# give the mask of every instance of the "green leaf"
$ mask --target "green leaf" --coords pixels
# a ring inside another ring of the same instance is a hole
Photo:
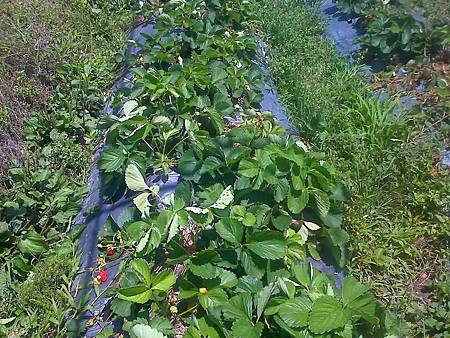
[[[402,32],[402,44],[405,45],[409,43],[411,39],[412,33],[410,28],[407,28],[405,27]]]
[[[338,330],[334,332],[336,335],[336,336],[344,338],[353,338],[353,326],[350,322],[345,325],[343,329]],[[393,338],[398,336],[391,336]]]
[[[401,28],[397,21],[392,21],[392,23],[390,27],[391,32],[397,34],[401,32]]]
[[[308,318],[312,303],[308,298],[294,298],[296,299],[291,299],[280,305],[278,313],[279,315],[288,326],[292,328],[301,327],[307,326],[308,322]]]
[[[219,276],[222,270],[222,269],[213,265],[209,263],[205,264],[199,265],[194,264],[190,264],[189,267],[191,271],[194,275],[198,276],[204,279],[211,279],[215,278]]]
[[[223,306],[228,300],[227,295],[225,291],[219,288],[214,288],[216,289],[209,290],[204,294],[199,293],[201,294],[198,295],[200,304],[201,304],[204,309],[211,307],[219,306]]]
[[[185,299],[190,298],[198,294],[199,294],[199,288],[198,288],[191,282],[186,279],[182,279],[179,286],[179,295],[180,299]]]
[[[213,84],[218,82],[227,78],[228,76],[227,72],[223,69],[222,68],[214,67],[213,69],[212,67],[211,76],[212,82]]]
[[[149,320],[149,325],[153,328],[164,334],[173,334],[173,326],[170,321],[166,318],[160,317],[161,316],[156,316]]]
[[[130,100],[126,102],[125,102],[123,106],[123,115],[128,116],[129,116],[132,111],[138,107],[138,102],[134,100]]]
[[[292,222],[292,217],[288,215],[284,215],[282,214],[273,219],[273,221],[272,222],[275,228],[281,231],[288,229]]]
[[[297,262],[293,265],[293,269],[294,275],[298,282],[305,287],[308,288],[311,282],[312,272],[310,263],[306,261],[302,262]]]
[[[224,317],[231,320],[246,318],[251,321],[252,317],[253,307],[253,299],[251,294],[247,293],[241,293],[229,299],[229,301],[222,307]]]
[[[162,333],[148,325],[142,324],[138,324],[134,326],[133,327],[131,331],[137,338],[163,338],[167,337],[162,334]]]
[[[202,338],[202,336],[199,330],[193,325],[190,325],[188,329],[183,336],[183,338]]]
[[[215,328],[204,318],[206,317],[203,317],[198,320],[198,326],[200,330],[201,334],[201,337],[214,338],[221,338],[221,337],[217,332]],[[207,318],[210,319],[210,318],[211,317]],[[185,338],[184,335],[183,338]]]
[[[229,288],[233,287],[237,285],[238,281],[235,274],[233,272],[223,269],[220,275],[220,286],[224,288]]]
[[[320,228],[320,226],[315,223],[306,221],[303,222],[306,227],[310,230],[312,231],[319,230]]]
[[[305,208],[307,204],[309,199],[309,195],[307,189],[303,189],[299,191],[293,190],[295,189],[290,189],[288,195],[287,204],[289,209],[292,213],[297,214],[299,213]]]
[[[133,191],[139,191],[137,192],[148,190],[150,189],[146,183],[144,178],[138,168],[135,164],[129,164],[125,172],[125,181],[128,188]]]
[[[240,250],[240,260],[245,271],[247,275],[260,279],[265,275],[266,262],[261,258],[254,254],[248,250]]]
[[[296,289],[295,287],[295,283],[288,279],[289,278],[284,278],[278,277],[277,280],[277,284],[286,295],[291,299],[294,297]]]
[[[178,232],[180,224],[180,218],[179,214],[175,213],[172,217],[170,222],[167,240],[167,243],[169,243],[175,236]]]
[[[313,259],[318,260],[322,259],[321,258],[319,253],[317,249],[317,247],[315,243],[308,242],[307,245],[309,253]]]
[[[276,167],[273,163],[265,168],[262,174],[265,181],[270,184],[274,185],[278,184],[278,179],[276,176]]]
[[[128,301],[123,300],[118,298],[114,298],[111,303],[111,309],[114,314],[116,314],[121,317],[127,317],[131,315],[132,313],[133,308],[134,304]]]
[[[150,267],[147,262],[143,259],[132,259],[131,264],[132,268],[143,278],[146,283],[148,287],[150,287],[152,278],[151,277],[150,271]]]
[[[193,150],[187,150],[180,159],[177,167],[177,171],[184,179],[191,180],[195,177],[197,172],[201,167],[202,163],[195,158]]]
[[[322,217],[326,217],[329,211],[330,207],[330,201],[328,196],[326,192],[316,189],[312,191],[312,195],[314,196],[315,203],[320,216]]]
[[[330,212],[329,212],[326,217],[320,217],[323,223],[330,228],[335,228],[340,227],[343,221],[343,215],[341,214],[334,214]]]
[[[291,178],[292,186],[295,190],[300,190],[304,188],[305,186],[305,180],[304,175],[301,171],[303,170],[296,164],[294,164],[292,168],[291,174]]]
[[[38,255],[48,251],[49,247],[48,243],[35,231],[31,231],[24,235],[18,244],[18,248],[21,253],[28,254]]]
[[[139,241],[136,247],[136,251],[137,253],[142,252],[145,248],[149,240],[151,232],[151,230],[148,230],[145,234]]]
[[[331,196],[334,200],[346,202],[350,201],[351,197],[351,195],[349,191],[342,182],[337,182],[335,186],[332,190],[331,192],[332,194]]]
[[[233,219],[227,218],[222,218],[215,226],[218,235],[227,241],[236,244],[242,243],[241,242],[243,234],[243,227],[239,221]]]
[[[232,190],[232,186],[231,185],[226,187],[215,203],[211,205],[211,208],[224,210],[222,209],[224,209],[233,201],[234,197]]]
[[[373,36],[370,38],[370,42],[373,47],[377,47],[379,46],[381,41],[381,37],[379,36]]]
[[[286,239],[283,234],[277,231],[263,231],[261,232],[257,232],[251,235],[248,240],[247,247],[253,252],[260,257],[272,260],[280,259],[286,256],[287,252],[287,243]]]
[[[252,322],[247,319],[239,319],[233,323],[232,330],[233,337],[237,337],[242,338],[240,337],[251,338],[257,338],[261,337],[261,335],[263,327],[262,323],[258,323],[254,325],[253,324]]]
[[[256,216],[256,226],[259,227],[262,225],[265,225],[269,222],[270,218],[271,210],[272,208],[265,204],[258,204],[260,203],[252,205],[246,210]]]
[[[276,202],[280,203],[281,202],[285,199],[289,190],[289,183],[287,179],[283,178],[284,179],[279,180],[275,190],[275,195],[274,197]]]
[[[133,202],[137,208],[142,214],[142,215],[147,216],[149,213],[150,207],[151,205],[148,198],[153,194],[145,192],[144,192],[133,198]]]
[[[348,322],[350,318],[349,314],[347,310],[343,308],[342,304],[337,300],[331,296],[322,296],[315,301],[312,307],[311,312],[309,318],[309,327],[312,332],[316,334],[322,334],[344,326]]]
[[[205,208],[195,207],[186,207],[185,210],[193,213],[199,215],[205,215],[209,213],[209,209]]]
[[[374,297],[370,292],[367,292],[362,295],[358,297],[348,304],[348,308],[352,311],[352,315],[359,315],[363,317],[367,321],[373,325],[379,325],[379,319],[377,316],[377,301]]]
[[[256,300],[257,316],[257,321],[260,318],[269,301],[271,296],[272,296],[274,289],[274,285],[270,284],[258,292]]]
[[[257,161],[253,159],[244,159],[240,161],[239,166],[239,174],[245,177],[252,178],[258,175],[259,171],[259,165]]]
[[[342,245],[346,244],[349,240],[349,236],[347,232],[341,228],[330,228],[332,229],[328,229],[329,234],[333,243],[336,245]]]
[[[210,156],[205,159],[201,168],[200,173],[202,175],[206,173],[208,173],[213,174],[217,169],[221,168],[224,164],[221,160],[216,157]]]
[[[104,171],[107,172],[112,172],[118,170],[123,164],[125,160],[125,156],[121,150],[116,148],[111,147],[107,147],[102,153],[101,157],[99,161],[99,168]]]
[[[344,305],[347,305],[353,301],[360,296],[367,292],[369,289],[368,287],[362,284],[352,276],[346,276],[343,282],[342,294],[342,298]]]
[[[284,331],[288,332],[291,336],[291,337],[298,338],[308,338],[313,337],[307,329],[302,329],[304,330],[300,332],[300,331],[290,328],[279,316],[275,316],[273,317],[275,321]],[[323,336],[318,336],[321,337]]]
[[[168,291],[175,283],[176,282],[176,278],[174,274],[171,270],[165,270],[163,271],[157,275],[152,284],[152,290]]]
[[[0,325],[6,325],[14,321],[16,317],[11,317],[7,318],[0,318]]]
[[[129,301],[134,303],[143,304],[150,300],[150,299],[152,295],[152,291],[145,285],[137,285],[130,287],[122,288],[118,290],[118,298],[124,300]]]
[[[173,128],[172,122],[171,121],[169,117],[162,115],[157,115],[152,118],[152,124],[159,125],[163,126],[166,130],[172,128]]]
[[[239,147],[232,148],[227,154],[226,152],[226,161],[228,165],[234,164],[235,163],[240,160],[251,152],[251,148],[243,146],[239,146]]]
[[[243,219],[242,218],[242,222],[245,226],[250,227],[254,226],[256,224],[257,220],[257,219],[254,214],[250,213],[251,212],[246,212]]]

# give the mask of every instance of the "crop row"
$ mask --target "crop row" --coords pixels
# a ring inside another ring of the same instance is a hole
[[[99,123],[105,131],[105,149],[98,164],[102,176],[104,199],[115,202],[125,194],[133,198],[134,208],[132,215],[117,222],[109,218],[98,244],[101,251],[93,280],[96,290],[108,285],[104,294],[111,298],[110,309],[124,331],[134,337],[182,336],[187,337],[268,337],[276,336],[311,337],[352,336],[356,334],[383,335],[386,330],[384,323],[387,314],[366,287],[350,276],[337,281],[312,267],[310,261],[324,259],[337,265],[345,266],[345,246],[349,236],[341,227],[342,217],[341,206],[347,199],[347,193],[322,154],[312,152],[298,139],[288,136],[270,113],[258,111],[264,78],[255,61],[258,46],[252,33],[253,3],[242,0],[225,1],[213,0],[171,0],[161,5],[154,13],[156,34],[146,36],[147,41],[140,45],[143,53],[134,61],[132,85],[116,93],[115,102],[122,107],[118,116],[107,116]],[[159,186],[150,183],[148,178],[158,176],[165,180],[173,171],[180,176],[175,192],[163,198],[159,195]],[[122,260],[118,275],[110,276],[104,266],[114,260]],[[106,337],[114,332],[107,327],[102,333]]]

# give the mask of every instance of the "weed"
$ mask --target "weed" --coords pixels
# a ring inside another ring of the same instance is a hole
[[[74,104],[82,105],[92,99],[89,94],[99,94],[104,93],[111,78],[112,60],[113,54],[122,49],[125,33],[129,25],[132,6],[132,2],[127,0],[97,2],[93,8],[87,1],[79,0],[69,2],[58,0],[28,0],[21,2],[7,0],[0,3],[0,30],[5,33],[0,37],[0,78],[2,79],[0,87],[0,102],[8,113],[4,116],[0,134],[0,178],[6,177],[9,166],[18,161],[23,161],[26,153],[26,146],[23,141],[22,132],[27,118],[31,113],[45,114],[50,104],[62,105],[54,100],[55,96],[67,95],[67,92],[57,94],[58,89],[70,87],[72,81],[80,81],[79,93],[86,89],[85,85],[94,80],[95,84],[85,96],[67,96],[73,100],[71,109],[79,108]],[[90,76],[76,78],[90,67],[95,68]],[[93,97],[99,102],[103,100],[95,95]]]
[[[51,255],[37,263],[32,272],[25,281],[17,284],[11,277],[10,271],[4,267],[0,273],[0,288],[3,292],[0,304],[0,318],[14,318],[8,327],[8,332],[14,332],[22,336],[33,336],[37,337],[46,334],[57,335],[58,331],[62,329],[61,324],[68,310],[67,301],[68,303],[66,291],[77,267],[77,261],[72,254],[70,245],[65,249],[60,248],[58,252]]]
[[[102,111],[104,93],[110,88],[115,68],[113,57],[123,46],[125,31],[132,17],[132,1],[100,1],[94,6],[83,0],[68,3],[63,1],[29,0],[26,7],[14,1],[0,2],[0,25],[6,33],[0,37],[8,52],[0,52],[1,65],[0,77],[4,80],[0,86],[0,100],[3,104],[0,143],[1,152],[0,241],[0,263],[2,267],[2,304],[0,316],[3,332],[31,336],[59,335],[63,330],[62,322],[71,306],[64,298],[69,296],[66,286],[72,276],[74,261],[71,250],[61,253],[67,229],[71,227],[86,191],[85,184],[93,147],[97,135],[95,131],[97,120]],[[27,156],[17,157],[17,149],[22,149]]]

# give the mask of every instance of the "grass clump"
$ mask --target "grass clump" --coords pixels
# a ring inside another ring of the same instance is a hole
[[[403,317],[411,322],[411,326],[415,331],[421,324],[415,325],[425,316],[425,306],[431,301],[424,290],[436,278],[442,273],[448,256],[446,245],[449,234],[450,224],[446,213],[450,205],[446,192],[450,189],[449,171],[440,165],[437,159],[441,150],[445,149],[445,128],[435,128],[433,133],[424,133],[420,127],[430,118],[425,113],[417,111],[405,112],[400,110],[397,103],[389,100],[381,101],[375,98],[371,86],[358,75],[359,69],[348,65],[347,61],[337,55],[333,45],[322,36],[324,26],[317,14],[302,0],[263,0],[259,8],[259,16],[262,30],[266,35],[270,56],[270,67],[274,74],[278,89],[294,123],[315,149],[327,153],[333,160],[335,166],[352,193],[352,203],[348,206],[346,214],[346,226],[351,234],[350,246],[351,268],[362,280],[371,282],[378,296],[393,309],[400,311]]]
[[[4,278],[0,283],[3,293],[0,302],[0,317],[4,319],[6,318],[17,319],[12,321],[12,326],[8,328],[10,332],[15,332],[15,334],[40,337],[45,334],[49,336],[63,336],[64,328],[62,324],[64,317],[67,313],[69,308],[67,305],[72,299],[68,290],[69,281],[73,278],[75,270],[77,266],[77,260],[72,254],[71,250],[59,250],[59,252],[49,256],[37,263],[29,277],[24,281],[18,284],[9,279]],[[5,271],[1,276],[6,276]]]

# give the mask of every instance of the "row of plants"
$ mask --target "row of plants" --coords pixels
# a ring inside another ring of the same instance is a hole
[[[86,182],[94,147],[98,137],[96,129],[97,121],[103,109],[104,94],[110,88],[115,67],[114,54],[122,48],[125,30],[133,16],[133,1],[102,1],[89,4],[81,2],[71,7],[74,17],[83,16],[83,21],[77,21],[78,27],[68,29],[67,41],[61,45],[54,41],[57,51],[68,56],[65,60],[54,65],[51,81],[56,84],[45,108],[34,112],[27,120],[23,132],[28,154],[23,164],[13,166],[5,180],[1,182],[0,213],[0,335],[11,334],[22,336],[64,335],[64,318],[75,303],[67,289],[77,269],[77,260],[74,253],[74,242],[78,233],[71,231],[87,190]],[[90,33],[91,45],[86,49],[85,31]],[[114,24],[108,23],[112,16],[118,21]],[[104,49],[107,40],[110,45]],[[83,59],[88,54],[90,59]],[[73,44],[67,47],[68,41]]]
[[[349,267],[353,274],[371,285],[377,298],[406,320],[408,327],[400,336],[447,336],[449,331],[443,323],[448,322],[448,256],[449,221],[448,212],[450,205],[447,192],[450,188],[449,171],[441,162],[441,153],[448,143],[448,65],[442,62],[419,66],[412,62],[402,70],[393,67],[373,76],[373,86],[360,76],[360,68],[349,66],[346,60],[338,55],[332,43],[323,37],[325,24],[308,2],[301,0],[263,0],[258,8],[259,28],[267,42],[270,67],[275,77],[277,88],[295,126],[302,131],[303,140],[315,151],[324,152],[336,169],[337,176],[343,180],[351,193],[351,202],[345,206],[344,228],[349,232]],[[418,107],[407,111],[401,109],[395,98],[416,93]],[[381,102],[373,96],[381,87],[392,95]],[[419,91],[421,85],[425,90]]]
[[[440,20],[436,19],[428,20],[421,18],[413,14],[412,10],[402,2],[394,0],[389,1],[373,0],[340,0],[337,2],[340,9],[346,13],[358,16],[358,23],[365,28],[364,34],[358,41],[364,49],[364,57],[377,58],[383,60],[392,59],[397,62],[406,61],[416,58],[427,59],[443,51],[444,46],[449,46],[450,40],[450,27],[447,20]]]
[[[301,140],[286,135],[269,112],[258,111],[264,77],[255,62],[258,46],[252,33],[257,4],[244,0],[171,0],[162,4],[154,13],[156,34],[146,36],[147,41],[141,45],[142,55],[134,59],[132,85],[117,92],[115,102],[122,107],[120,115],[103,117],[99,125],[105,132],[105,149],[98,163],[102,176],[104,199],[112,203],[125,195],[132,198],[134,206],[117,219],[109,218],[98,244],[100,252],[92,277],[94,289],[109,300],[110,315],[98,337],[106,337],[124,333],[132,337],[270,337],[322,337],[383,336],[395,329],[394,320],[375,299],[367,287],[351,276],[340,280],[312,268],[311,260],[322,260],[343,267],[347,263],[346,250],[349,234],[341,228],[343,203],[348,200],[348,194],[322,153],[311,152]],[[161,197],[158,185],[151,184],[149,178],[159,176],[166,180],[173,170],[180,177],[174,193]],[[82,326],[70,321],[71,336],[78,337],[103,316],[97,315]],[[121,261],[118,273],[113,274],[107,269],[108,263]],[[120,332],[114,331],[107,323],[119,322]]]

